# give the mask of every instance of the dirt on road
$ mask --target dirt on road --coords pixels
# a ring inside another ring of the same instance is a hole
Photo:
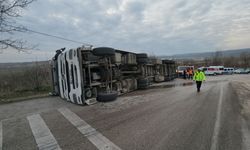
[[[241,111],[241,113],[245,119],[247,119],[250,128],[250,76],[248,75],[241,75],[240,78],[235,78],[237,77],[232,78],[232,79],[231,83],[233,88],[237,94],[238,98],[242,108]]]

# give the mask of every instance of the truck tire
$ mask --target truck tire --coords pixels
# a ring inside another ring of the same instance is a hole
[[[99,48],[94,48],[93,50],[93,54],[97,56],[110,56],[115,55],[115,50],[113,48],[105,47],[97,47]]]
[[[102,102],[107,102],[115,100],[118,96],[118,92],[116,91],[111,91],[110,93],[104,92],[98,92],[97,97],[97,101]]]
[[[145,53],[138,53],[140,54],[136,54],[136,58],[148,58],[147,54]]]

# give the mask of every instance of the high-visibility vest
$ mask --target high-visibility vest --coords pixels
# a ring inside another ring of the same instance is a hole
[[[196,71],[193,77],[193,80],[198,81],[202,81],[206,80],[206,78],[204,72],[200,71],[201,72]]]

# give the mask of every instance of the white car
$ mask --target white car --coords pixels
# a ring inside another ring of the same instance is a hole
[[[242,69],[244,68],[240,68],[238,69],[237,69],[233,72],[236,74],[248,74],[248,70]]]
[[[250,68],[247,68],[245,71],[245,72],[250,73]]]

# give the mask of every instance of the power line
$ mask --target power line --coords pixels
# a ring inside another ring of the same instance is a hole
[[[93,45],[89,44],[77,41],[69,39],[66,39],[66,38],[53,35],[46,33],[33,30],[29,29],[25,29],[29,32],[30,32],[42,35],[51,37],[63,40],[71,42],[85,45],[91,46]]]
[[[91,44],[85,43],[78,41],[73,40],[58,36],[42,32],[29,29],[26,28],[21,26],[21,27],[14,26],[10,25],[6,25],[5,23],[5,25],[13,28],[17,28],[18,30],[15,31],[21,31],[19,32],[25,31],[34,33],[39,34],[45,36],[56,38],[62,40],[71,42],[85,45],[90,46],[94,46]]]

